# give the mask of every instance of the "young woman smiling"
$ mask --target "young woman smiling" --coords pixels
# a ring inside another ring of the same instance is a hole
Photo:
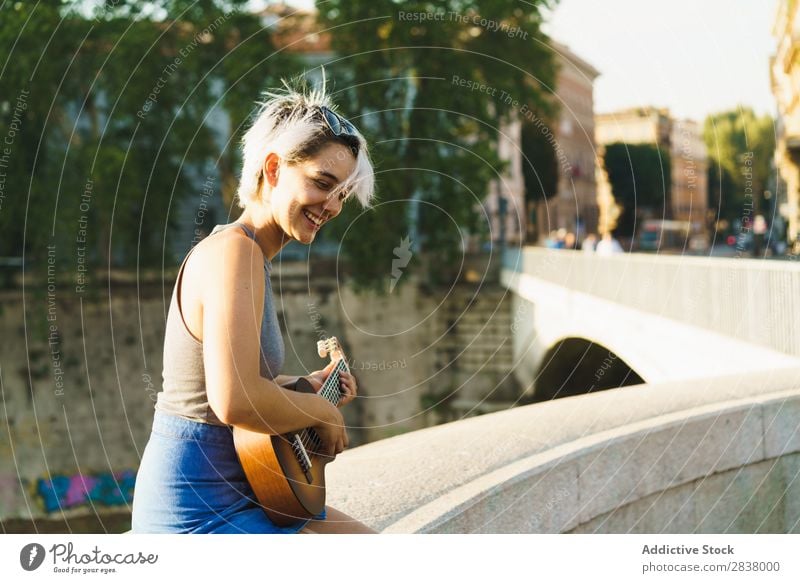
[[[243,140],[243,171],[236,199],[243,212],[235,223],[219,225],[187,254],[178,273],[167,318],[164,352],[163,390],[158,393],[152,431],[139,468],[133,502],[132,530],[136,532],[235,533],[368,533],[374,530],[330,506],[312,519],[285,528],[274,524],[259,506],[236,455],[232,435],[233,426],[275,436],[313,426],[330,455],[336,455],[349,445],[341,411],[320,395],[296,392],[283,387],[298,378],[279,374],[285,355],[270,284],[271,260],[291,239],[309,245],[323,226],[339,214],[345,202],[354,197],[366,208],[373,197],[374,175],[363,135],[348,121],[336,113],[325,90],[299,91],[286,84],[282,90],[269,93]],[[343,395],[339,408],[357,396],[357,382],[350,373],[341,374]],[[306,376],[318,391],[330,371],[331,365]]]

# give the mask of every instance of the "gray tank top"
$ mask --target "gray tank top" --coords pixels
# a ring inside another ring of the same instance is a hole
[[[217,417],[208,402],[205,383],[202,342],[193,336],[186,327],[178,300],[184,266],[195,246],[188,252],[181,265],[177,276],[167,317],[163,356],[163,390],[157,394],[155,409],[168,413],[215,425],[225,425]],[[260,376],[271,380],[279,374],[284,362],[284,346],[274,305],[270,281],[271,261],[264,257],[265,287],[262,324],[260,338]],[[253,232],[246,225],[235,223],[215,226],[209,236],[235,225],[240,226],[251,239],[256,240]]]

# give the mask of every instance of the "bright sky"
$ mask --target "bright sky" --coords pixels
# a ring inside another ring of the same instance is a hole
[[[602,113],[629,107],[651,105],[669,108],[674,116],[702,121],[708,113],[731,109],[740,104],[751,106],[758,114],[769,113],[775,116],[775,103],[770,90],[769,59],[776,44],[771,32],[778,0],[585,0],[560,0],[554,12],[548,16],[546,32],[598,69],[602,75],[595,81],[595,112]],[[293,0],[291,4],[306,8],[313,7],[313,0]],[[525,0],[508,0],[521,3]]]
[[[778,0],[671,0],[667,2],[652,0],[561,0],[548,23],[545,31],[602,72],[595,84],[595,112],[602,113],[633,106],[652,105],[668,107],[674,115],[701,121],[709,113],[733,108],[738,104],[750,105],[758,114],[775,112],[775,103],[770,90],[769,56],[774,53],[775,42],[771,33]]]

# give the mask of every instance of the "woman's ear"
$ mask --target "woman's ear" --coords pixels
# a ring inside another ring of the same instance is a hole
[[[281,159],[276,153],[270,152],[265,159],[262,171],[267,183],[271,187],[276,187],[278,180],[280,163]]]

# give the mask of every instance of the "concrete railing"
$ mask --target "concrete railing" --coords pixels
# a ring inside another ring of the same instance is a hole
[[[328,469],[329,503],[384,532],[508,532],[523,533],[594,532],[800,532],[800,370],[783,370],[770,373],[629,387],[521,407],[409,433],[346,451]]]
[[[713,331],[742,341],[767,347],[785,354],[800,356],[800,262],[735,258],[715,258],[634,253],[603,257],[578,251],[552,250],[535,247],[526,247],[521,250],[506,250],[504,257],[504,270],[523,273],[562,286],[640,310]]]

